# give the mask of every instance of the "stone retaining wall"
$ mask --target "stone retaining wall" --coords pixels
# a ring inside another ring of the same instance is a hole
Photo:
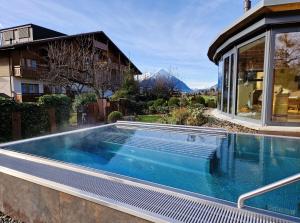
[[[145,223],[150,221],[139,218],[117,210],[80,198],[55,190],[18,178],[2,173],[0,173],[0,211],[14,218],[27,223],[75,223],[77,222],[92,223],[100,222],[98,223]]]

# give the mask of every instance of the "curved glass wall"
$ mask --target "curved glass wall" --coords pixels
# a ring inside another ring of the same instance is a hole
[[[237,84],[237,100],[236,113],[238,116],[255,119],[261,119],[262,106],[263,100],[263,90],[264,68],[265,42],[265,38],[264,37],[241,47],[238,50],[238,61]]]
[[[279,122],[300,122],[300,32],[287,32],[285,33],[279,33],[275,34],[275,41],[273,75],[273,94],[272,117],[272,121]]]
[[[229,65],[230,65],[229,61],[229,57],[227,57],[226,59],[225,57],[224,64],[224,72],[223,89],[223,105],[222,110],[223,112],[227,112],[228,104],[228,98],[229,82]]]
[[[221,60],[219,61],[218,72],[218,81],[217,92],[218,90],[217,97],[217,105],[219,110],[221,110],[222,95],[222,91],[223,75],[223,61]]]

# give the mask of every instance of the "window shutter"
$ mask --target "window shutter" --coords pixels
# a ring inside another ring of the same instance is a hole
[[[20,28],[19,31],[19,38],[28,38],[30,35],[29,28],[27,27],[23,28]]]
[[[7,31],[3,33],[3,37],[5,41],[9,41],[10,39],[14,39],[14,31],[12,30],[8,31]]]

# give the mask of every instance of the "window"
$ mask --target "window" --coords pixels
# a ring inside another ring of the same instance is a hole
[[[300,122],[300,32],[290,32],[286,33],[277,33],[275,36],[274,69],[273,72],[273,96],[272,121],[281,122]]]
[[[34,69],[34,71],[37,67],[37,61],[35,60],[29,59],[24,60],[26,61],[26,67],[29,68]]]
[[[223,61],[221,60],[219,61],[218,72],[218,81],[217,92],[218,90],[217,97],[217,102],[218,106],[217,104],[219,110],[221,110],[221,105],[222,89],[223,73]]]
[[[223,89],[223,107],[222,111],[225,112],[227,112],[228,98],[228,91],[229,87],[228,83],[229,77],[229,57],[227,57],[226,59],[225,57],[224,64],[224,72]]]
[[[37,68],[37,64],[36,60],[31,60],[31,66],[34,70],[35,69]]]
[[[19,34],[19,38],[21,39],[22,38],[28,38],[30,34],[29,32],[29,28],[27,27],[25,28],[21,28],[18,30]]]
[[[37,84],[33,84],[23,83],[22,82],[21,87],[22,94],[39,94],[39,85]]]
[[[229,87],[229,112],[231,115],[233,108],[232,110],[233,106],[233,80],[234,64],[234,54],[232,54],[230,58],[230,73],[229,84],[230,82]]]
[[[31,59],[26,59],[26,67],[31,68]]]
[[[263,89],[264,67],[265,41],[265,37],[255,41],[242,47],[238,51],[238,64],[237,87],[237,100],[236,113],[238,116],[250,118],[255,119],[261,119],[262,101]]]
[[[3,37],[5,41],[11,41],[15,39],[14,32],[13,30],[9,30],[11,31],[6,31],[3,33]]]

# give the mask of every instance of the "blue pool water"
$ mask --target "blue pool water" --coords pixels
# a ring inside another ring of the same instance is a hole
[[[249,191],[300,172],[300,139],[259,136],[239,134],[227,134],[181,133],[164,130],[134,129],[114,126],[107,127],[66,135],[7,146],[6,149],[27,153],[75,164],[115,173],[172,187],[237,203],[238,196]],[[300,182],[291,185],[250,200],[245,204],[255,207],[300,217]]]

